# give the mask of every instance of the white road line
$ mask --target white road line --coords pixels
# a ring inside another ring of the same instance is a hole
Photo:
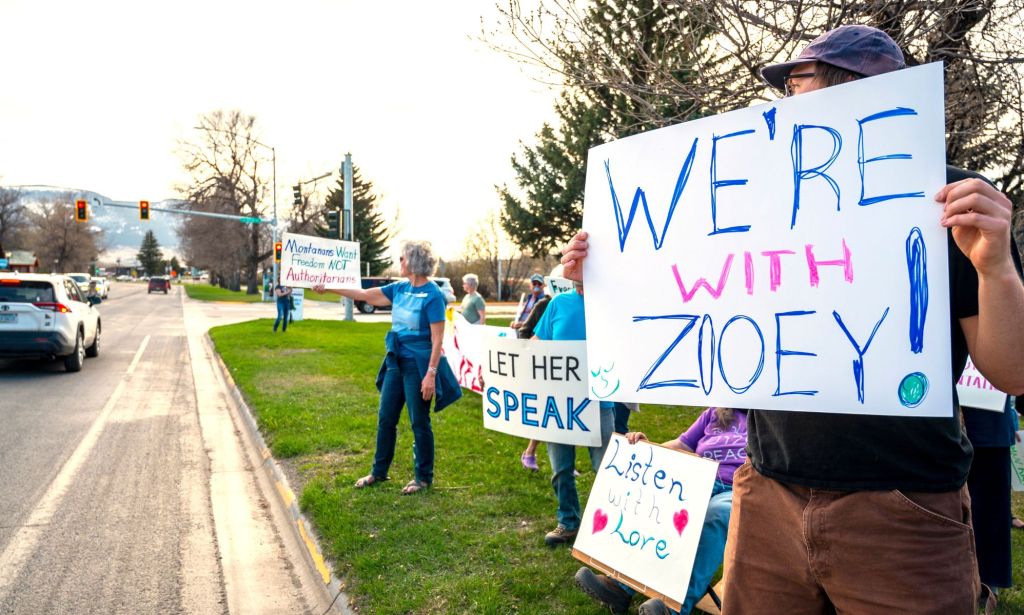
[[[13,537],[0,556],[0,601],[7,597],[11,587],[46,530],[73,480],[95,446],[107,423],[110,415],[127,387],[128,377],[132,374],[149,342],[151,336],[147,335],[142,341],[128,369],[104,407],[82,440],[51,483],[29,517]]]

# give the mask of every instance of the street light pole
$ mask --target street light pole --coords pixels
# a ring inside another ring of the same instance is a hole
[[[353,241],[353,226],[352,177],[353,175],[351,153],[346,153],[342,168],[344,187],[343,214],[344,239],[347,241]],[[344,320],[349,321],[353,321],[353,301],[349,298],[345,298],[345,315]]]

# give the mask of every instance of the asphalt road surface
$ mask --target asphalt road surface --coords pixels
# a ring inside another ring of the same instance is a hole
[[[87,359],[81,373],[66,373],[61,362],[0,361],[0,614],[125,613],[320,613],[272,521],[229,413],[224,410],[209,354],[200,348],[203,322],[186,324],[187,310],[176,286],[169,295],[147,294],[145,285],[116,284],[101,308],[103,330],[100,357]]]

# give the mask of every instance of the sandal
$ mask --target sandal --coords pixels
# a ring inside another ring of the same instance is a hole
[[[371,474],[358,479],[353,486],[356,488],[363,488],[368,487],[374,485],[379,482],[390,480],[387,477],[383,478],[377,477]]]
[[[535,472],[539,471],[539,467],[536,459],[536,455],[531,455],[524,452],[521,456],[521,463],[524,468]]]
[[[413,479],[404,486],[401,492],[402,495],[411,495],[416,493],[429,487],[429,483],[422,482],[417,479]]]

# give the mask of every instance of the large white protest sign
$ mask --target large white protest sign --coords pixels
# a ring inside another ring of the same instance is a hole
[[[626,138],[593,148],[589,155],[584,214],[591,249],[585,263],[588,356],[591,372],[619,385],[608,400],[887,415],[952,416],[952,402],[946,230],[940,224],[941,206],[932,199],[945,183],[942,65],[932,63]]]
[[[1007,394],[995,388],[975,367],[972,360],[968,358],[965,368],[957,384],[957,395],[961,406],[1003,412],[1005,407]]]
[[[478,393],[483,393],[483,371],[487,356],[486,339],[490,337],[515,336],[514,330],[504,327],[471,324],[459,313],[449,307],[442,347],[445,355],[461,386]]]
[[[485,339],[487,356],[484,373],[483,414],[484,427],[512,435],[548,442],[587,446],[601,446],[601,437],[599,402],[588,398],[586,354],[586,341],[569,341],[521,340],[508,337],[489,337]]]
[[[336,240],[289,233],[284,233],[282,241],[281,279],[283,285],[302,288],[311,288],[317,285],[322,285],[327,289],[361,289],[359,243]]]
[[[613,434],[590,493],[573,550],[574,557],[594,566],[646,595],[661,597],[677,611],[685,596],[717,470],[718,464],[710,460],[643,441],[631,446],[623,436]]]
[[[544,279],[547,292],[551,297],[570,292],[574,290],[574,286],[572,281],[565,278],[549,276],[545,276]]]

